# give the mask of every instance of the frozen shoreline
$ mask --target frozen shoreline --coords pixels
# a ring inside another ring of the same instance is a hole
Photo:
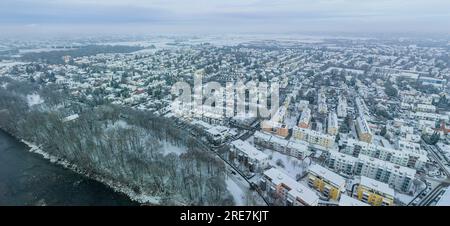
[[[160,198],[155,196],[151,196],[143,194],[138,194],[128,187],[98,175],[89,173],[77,166],[72,164],[65,160],[52,155],[44,151],[38,146],[32,143],[22,139],[18,140],[23,143],[29,147],[29,152],[38,154],[42,156],[43,158],[48,160],[52,163],[63,166],[65,168],[69,169],[74,172],[85,176],[89,178],[97,181],[109,187],[116,192],[123,193],[133,201],[137,202],[141,204],[154,205],[160,205]]]

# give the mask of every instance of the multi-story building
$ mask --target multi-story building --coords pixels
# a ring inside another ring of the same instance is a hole
[[[368,143],[372,143],[373,135],[369,126],[367,122],[363,116],[358,116],[356,119],[356,129],[360,140]]]
[[[334,200],[338,200],[341,194],[341,192],[345,192],[345,179],[339,175],[317,164],[313,164],[315,165],[310,166],[308,170],[309,170],[308,177],[308,185],[313,188],[320,192],[325,197]]]
[[[347,195],[343,194],[342,194],[339,200],[339,206],[370,206],[370,205],[359,200],[351,197]]]
[[[418,112],[422,112],[435,113],[436,111],[436,107],[434,105],[428,104],[417,104],[414,109],[414,110]]]
[[[362,176],[360,182],[357,187],[355,193],[355,197],[362,202],[367,203],[373,206],[389,206],[393,205],[395,191],[391,188],[390,188],[388,184],[377,181],[367,177]]]
[[[362,117],[364,117],[369,114],[370,111],[369,110],[363,99],[359,97],[357,97],[356,99],[355,97],[355,102],[356,108],[358,112],[358,114]]]
[[[336,172],[350,176],[365,176],[382,182],[387,183],[397,190],[404,192],[408,192],[411,190],[412,184],[416,174],[416,170],[372,157],[362,154],[356,157],[340,152],[330,150],[327,162],[328,167]]]
[[[306,157],[311,155],[312,153],[309,149],[308,145],[305,142],[293,139],[291,139],[286,147],[285,153],[288,155],[293,156],[299,159],[303,159]]]
[[[343,118],[347,117],[347,99],[343,96],[342,95],[340,96],[339,97],[337,109],[337,115],[339,118]]]
[[[327,162],[327,166],[331,169],[332,169],[336,172],[351,176],[354,174],[354,169],[356,164],[358,160],[356,157],[338,152],[339,151],[330,150]]]
[[[285,205],[292,206],[317,206],[318,204],[319,198],[315,192],[309,188],[301,184],[279,170],[275,168],[272,168],[264,172],[264,176],[261,180],[260,185],[261,189],[269,196],[276,199],[280,199]]]
[[[290,101],[286,100],[284,105],[280,106],[276,112],[271,118],[270,120],[266,120],[261,123],[261,126],[264,131],[276,134],[283,137],[287,137],[289,134],[289,129],[285,123],[284,125],[284,121],[287,114],[287,105],[288,107]]]
[[[269,134],[257,131],[254,135],[254,143],[259,146],[280,152],[297,158],[302,159],[308,156],[312,153],[308,148],[307,143],[293,139],[289,140],[282,139],[279,137],[273,136]]]
[[[236,140],[231,143],[230,158],[238,162],[248,168],[250,172],[252,172],[267,168],[269,165],[269,156],[262,152],[258,150],[248,142],[240,140]]]
[[[301,100],[298,105],[298,110],[300,111],[304,111],[307,107],[308,109],[309,103],[309,101],[307,100]]]
[[[287,137],[289,134],[289,130],[286,124],[279,123],[269,120],[265,120],[261,122],[261,127],[263,131],[275,134],[282,137]]]
[[[328,116],[327,126],[327,130],[328,134],[333,135],[333,136],[337,135],[338,131],[338,118],[335,112],[330,112]]]
[[[311,111],[307,106],[303,111],[299,120],[298,126],[301,128],[309,128],[310,124],[311,116]]]
[[[371,144],[353,139],[346,139],[340,141],[341,145],[341,152],[347,154],[357,157],[362,154],[379,159],[403,166],[412,168],[419,169],[423,168],[428,161],[427,153],[419,148],[409,149],[405,148],[400,150],[389,147],[384,147],[379,145]],[[408,146],[403,142],[400,143],[405,147]]]
[[[308,142],[308,143],[321,146],[325,148],[331,148],[334,144],[335,140],[335,136],[333,136],[309,129],[302,128],[298,127],[294,127],[293,130],[293,137],[296,139],[302,140]]]
[[[360,154],[357,163],[355,167],[355,175],[359,175],[368,177],[382,182],[387,183],[392,186],[396,189],[403,192],[409,192],[412,186],[412,183],[416,173],[416,170],[406,167],[405,167],[385,161],[375,158],[366,155]]]
[[[318,112],[322,114],[326,114],[328,111],[328,110],[326,102],[326,97],[324,93],[323,92],[319,92],[318,97]]]

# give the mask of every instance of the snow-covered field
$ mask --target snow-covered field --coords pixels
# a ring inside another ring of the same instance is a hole
[[[400,193],[396,193],[395,196],[395,198],[399,200],[406,205],[410,202],[411,202],[414,197],[415,196],[411,196],[404,194]]]
[[[176,146],[171,143],[167,142],[163,142],[162,147],[162,149],[164,153],[164,155],[169,155],[167,154],[173,153],[177,155],[179,155],[183,153],[185,153],[186,150],[185,147]]]
[[[44,103],[44,101],[38,94],[34,93],[35,94],[27,95],[26,99],[27,98],[28,105],[31,107],[32,106]]]
[[[302,174],[307,172],[308,165],[306,161],[303,161],[293,157],[283,154],[279,152],[267,149],[265,149],[262,151],[272,157],[270,161],[270,164],[278,168],[285,173],[294,179],[296,179],[297,175],[302,175]],[[277,162],[282,163],[282,166],[278,166]]]
[[[225,182],[226,182],[227,188],[229,190],[233,197],[236,205],[239,206],[241,206],[246,205],[245,198],[245,193],[239,185],[230,177],[228,177]]]
[[[0,68],[3,67],[8,67],[17,65],[22,64],[26,64],[22,62],[10,61],[0,61]]]

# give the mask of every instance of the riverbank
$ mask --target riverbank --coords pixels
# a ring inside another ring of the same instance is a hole
[[[51,164],[54,164],[62,167],[80,175],[96,181],[106,186],[115,192],[124,195],[136,204],[157,205],[159,201],[156,197],[148,196],[136,193],[132,189],[115,182],[107,179],[98,175],[90,173],[75,165],[70,163],[65,160],[52,155],[42,150],[39,146],[25,140],[19,138],[9,132],[5,130],[0,128],[0,132],[6,134],[17,142],[26,146],[29,153],[33,153],[37,154],[42,158],[47,161]]]
[[[114,184],[110,183],[108,184],[100,178],[87,174],[75,166],[48,154],[29,142],[19,140],[14,136],[4,130],[0,130],[0,205],[138,205],[141,203],[129,197],[124,189],[113,188]]]

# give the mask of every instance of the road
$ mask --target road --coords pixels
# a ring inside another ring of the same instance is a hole
[[[432,202],[436,200],[436,199],[444,188],[446,188],[446,186],[443,182],[442,184],[440,184],[434,189],[425,197],[419,202],[418,206],[429,206]]]
[[[228,172],[229,174],[228,169],[231,169],[235,171],[240,176],[240,180],[242,181],[246,181],[250,187],[252,186],[252,182],[250,182],[242,172],[235,166],[227,160],[220,155],[218,151],[218,147],[212,147],[208,144],[207,144],[202,140],[198,138],[202,136],[197,135],[191,127],[190,125],[185,122],[181,120],[178,120],[177,126],[182,129],[181,131],[185,133],[186,133],[186,135],[194,137],[196,142],[204,149],[214,153],[217,156],[224,162],[226,163],[227,167],[227,174]],[[257,193],[267,205],[271,205],[270,204],[259,191]],[[248,130],[246,133],[243,134],[247,134]],[[220,145],[222,146],[218,146],[221,147],[224,145]]]
[[[438,156],[436,148],[434,146],[426,144],[423,141],[422,144],[430,155],[431,155],[438,164],[441,169],[445,174],[448,177],[450,177],[450,172],[447,168],[442,162],[441,158]]]

